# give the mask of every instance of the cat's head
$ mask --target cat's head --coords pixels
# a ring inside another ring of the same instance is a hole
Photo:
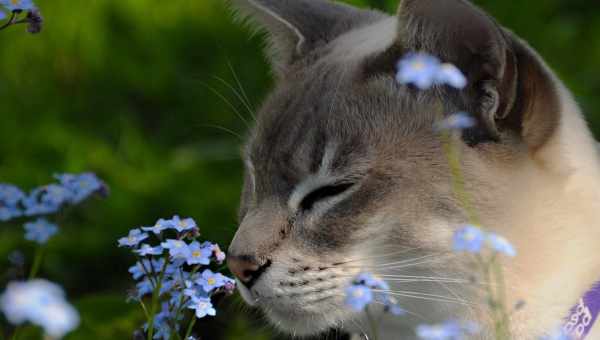
[[[544,161],[541,152],[552,139],[560,123],[560,86],[534,51],[480,10],[464,0],[404,0],[395,17],[324,0],[233,0],[236,9],[268,32],[269,52],[277,84],[260,111],[245,150],[246,175],[240,210],[240,227],[229,250],[229,265],[239,280],[244,300],[263,309],[277,327],[298,335],[314,334],[349,322],[356,315],[344,306],[344,289],[355,274],[366,271],[381,275],[429,275],[456,270],[445,259],[454,230],[468,220],[468,213],[458,199],[441,136],[431,127],[445,114],[467,110],[477,119],[477,125],[457,135],[466,186],[482,219],[503,215],[508,199],[504,191],[524,167]],[[440,86],[424,92],[395,82],[396,63],[409,52],[425,51],[455,65],[463,71],[470,82],[463,91]],[[400,305],[423,305],[435,302],[399,296]],[[429,285],[406,280],[405,285]]]

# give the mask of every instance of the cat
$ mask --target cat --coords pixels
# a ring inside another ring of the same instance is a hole
[[[403,0],[395,16],[324,0],[230,0],[237,14],[268,34],[267,52],[277,83],[263,105],[244,149],[245,179],[239,213],[240,225],[229,249],[228,265],[238,279],[240,292],[248,304],[261,308],[275,327],[295,337],[319,335],[331,329],[372,336],[363,314],[356,313],[344,305],[344,291],[353,276],[363,271],[390,278],[415,278],[389,281],[407,315],[398,318],[374,309],[381,324],[379,339],[415,339],[415,326],[420,323],[438,323],[449,319],[472,320],[484,326],[478,338],[491,339],[487,309],[481,295],[486,281],[478,282],[465,256],[452,252],[452,235],[470,219],[452,187],[452,176],[440,137],[432,128],[441,113],[467,111],[475,117],[477,125],[456,136],[467,190],[482,227],[503,235],[513,243],[519,254],[513,259],[503,260],[508,307],[524,299],[525,305],[511,313],[511,332],[514,339],[535,339],[562,325],[571,308],[600,278],[600,162],[596,144],[571,93],[529,45],[467,0]],[[395,82],[396,62],[411,52],[425,52],[453,64],[465,73],[469,84],[463,91],[440,86],[424,92]],[[587,339],[600,339],[600,326],[594,328]]]

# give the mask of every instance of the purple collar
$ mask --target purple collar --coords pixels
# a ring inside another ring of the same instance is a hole
[[[578,304],[571,309],[568,318],[567,318],[563,327],[563,331],[567,334],[574,337],[575,340],[581,340],[586,338],[593,326],[600,312],[600,282],[598,282],[579,300]]]

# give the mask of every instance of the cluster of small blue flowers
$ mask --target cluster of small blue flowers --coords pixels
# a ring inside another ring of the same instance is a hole
[[[152,227],[144,227],[131,230],[127,236],[118,240],[118,246],[130,248],[138,258],[138,262],[128,270],[137,282],[135,291],[131,298],[143,304],[144,297],[152,295],[152,304],[157,305],[160,299],[162,308],[155,316],[152,310],[144,330],[155,339],[168,339],[180,331],[180,324],[185,320],[185,310],[194,310],[194,316],[191,320],[217,315],[210,298],[219,293],[231,294],[235,289],[235,281],[209,268],[211,263],[222,264],[226,256],[217,244],[196,241],[199,235],[199,230],[194,219],[175,216],[171,219],[160,219]],[[147,243],[153,234],[157,242],[153,245]],[[190,336],[191,328],[189,326],[185,338]]]
[[[413,85],[421,90],[426,90],[436,85],[446,85],[459,90],[465,88],[467,84],[467,79],[463,73],[455,66],[449,63],[442,63],[438,58],[425,53],[410,53],[398,62],[397,67],[396,79],[398,83],[405,85]],[[434,131],[462,130],[474,127],[477,122],[472,116],[465,112],[457,112],[446,117],[442,120],[434,124]]]
[[[479,333],[479,328],[477,324],[470,322],[460,322],[452,320],[451,321],[447,321],[441,324],[431,325],[424,324],[417,326],[416,333],[419,338],[425,340],[460,340],[465,339],[470,336],[473,336]]]
[[[507,239],[494,233],[486,233],[479,228],[473,225],[466,225],[455,232],[453,246],[455,251],[459,252],[480,253],[486,248],[486,246],[494,252],[499,254],[503,254],[510,257],[515,257],[517,254],[515,249]]]
[[[26,194],[20,189],[13,185],[9,184],[0,184],[0,221],[7,221],[18,217],[25,216],[29,217],[53,214],[57,212],[66,205],[75,205],[80,203],[95,194],[107,195],[107,186],[92,173],[84,173],[79,175],[67,174],[59,174],[54,176],[59,182],[46,185],[33,189],[30,193]]]
[[[361,273],[355,277],[350,286],[346,290],[346,299],[345,303],[355,311],[359,312],[364,310],[371,304],[376,303],[384,306],[385,311],[393,315],[402,315],[406,312],[399,306],[398,306],[396,301],[390,294],[390,288],[387,282],[368,273]]]
[[[30,322],[43,328],[46,335],[53,339],[63,338],[63,336],[77,327],[79,323],[79,316],[76,310],[66,301],[64,291],[57,285],[45,280],[38,279],[25,282],[13,282],[9,284],[6,290],[0,297],[0,308],[5,315],[8,321],[16,325],[22,324],[26,322]]]
[[[424,53],[413,53],[406,56],[398,62],[396,78],[397,82],[401,84],[411,84],[422,90],[428,89],[435,85],[447,85],[459,89],[463,89],[467,84],[467,80],[463,73],[455,66],[449,63],[442,63],[437,57]]]
[[[5,291],[0,298],[0,308],[8,321],[17,326],[26,322],[30,322],[43,328],[45,333],[51,338],[60,338],[77,327],[79,323],[79,316],[76,310],[66,302],[63,290],[56,284],[40,279],[33,280],[43,260],[42,245],[47,243],[58,231],[58,226],[50,222],[45,218],[39,216],[54,214],[58,212],[67,205],[75,205],[81,203],[93,195],[98,194],[108,194],[107,186],[92,173],[85,173],[80,175],[66,174],[55,175],[58,182],[37,188],[28,193],[11,184],[0,184],[0,223],[23,217],[37,217],[37,219],[24,223],[25,239],[38,243],[37,252],[29,275],[30,281],[16,281],[9,283]],[[23,267],[24,262],[23,255],[19,252],[14,252],[10,259],[19,267]]]
[[[453,247],[455,252],[464,252],[478,254],[487,249],[491,250],[493,254],[502,254],[512,257],[516,256],[516,251],[509,241],[499,235],[492,233],[486,233],[479,228],[473,225],[466,225],[455,232],[453,239]],[[470,322],[459,322],[451,320],[441,324],[433,325],[422,324],[417,327],[416,333],[419,338],[425,340],[462,340],[476,335],[479,331],[477,324]]]
[[[0,30],[15,24],[27,24],[27,31],[31,33],[39,33],[42,28],[43,19],[39,11],[32,0],[0,0],[0,20],[4,20],[8,18],[7,22],[0,26]],[[25,15],[21,17],[21,13],[25,13]]]
[[[0,184],[0,223],[23,217],[38,217],[35,221],[24,224],[26,239],[42,244],[46,243],[58,230],[57,226],[40,216],[54,214],[58,212],[67,205],[74,205],[79,204],[94,194],[106,195],[108,191],[107,186],[92,173],[84,173],[79,175],[65,174],[54,175],[58,182],[39,187],[26,194],[16,186],[9,184]]]

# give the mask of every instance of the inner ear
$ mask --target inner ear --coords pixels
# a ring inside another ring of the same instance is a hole
[[[541,57],[525,42],[506,30],[505,35],[510,44],[510,48],[515,57],[515,66],[516,70],[513,74],[517,76],[517,85],[514,103],[509,113],[497,122],[499,126],[504,129],[518,132],[533,153],[544,146],[557,130],[560,123],[561,111],[561,101],[556,79]]]

